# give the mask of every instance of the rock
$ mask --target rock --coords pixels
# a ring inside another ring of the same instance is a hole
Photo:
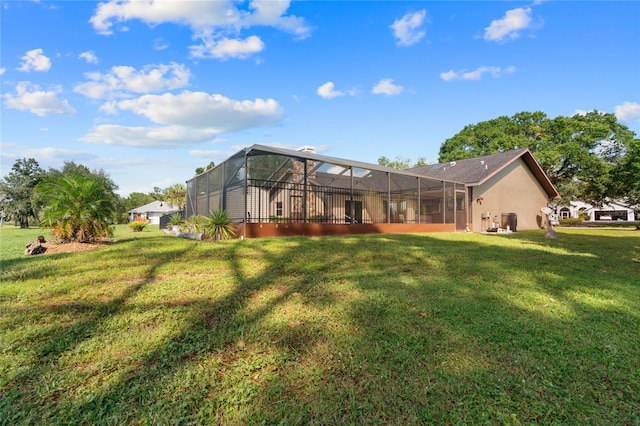
[[[176,235],[179,237],[195,240],[202,240],[203,233],[183,233],[181,232]]]
[[[46,247],[40,243],[40,238],[39,236],[39,241],[32,241],[27,243],[25,247],[26,247],[25,251],[24,252],[25,255],[36,255],[45,253],[47,249],[47,247]],[[44,240],[44,238],[41,239]]]

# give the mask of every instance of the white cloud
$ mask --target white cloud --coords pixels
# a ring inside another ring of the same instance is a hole
[[[108,101],[103,104],[99,109],[101,111],[105,113],[110,115],[114,115],[118,113],[117,102],[118,101]]]
[[[214,158],[225,158],[229,155],[226,155],[228,154],[221,151],[213,150],[191,150],[187,153],[191,156],[199,158],[205,158],[209,159]]]
[[[457,75],[457,74],[455,71],[451,70],[450,71],[444,72],[443,71],[440,75],[440,78],[445,81],[451,81],[456,79]]]
[[[25,150],[22,154],[26,157],[36,158],[40,161],[50,163],[68,161],[71,157],[74,161],[85,160],[92,160],[98,157],[97,155],[84,151],[72,150],[60,148],[46,147],[45,148],[29,149]]]
[[[154,39],[154,48],[156,51],[160,51],[164,50],[169,47],[169,45],[163,38],[159,37],[159,38]]]
[[[618,120],[628,122],[640,120],[640,104],[636,102],[625,102],[621,105],[615,106],[615,115]]]
[[[423,27],[426,17],[426,9],[412,13],[407,13],[402,18],[395,20],[393,24],[389,27],[393,30],[393,34],[397,41],[397,45],[402,46],[409,46],[418,43],[426,34]]]
[[[104,74],[96,72],[84,74],[90,81],[76,85],[74,91],[92,99],[96,99],[108,97],[125,97],[131,94],[137,94],[155,92],[180,88],[187,86],[191,75],[189,69],[182,65],[171,62],[170,64],[150,65],[139,70],[129,66],[116,66],[111,68],[110,72]]]
[[[520,31],[529,27],[532,21],[530,14],[532,12],[531,8],[518,8],[507,11],[502,19],[495,20],[491,22],[490,26],[485,28],[484,40],[493,41],[501,41],[507,38],[514,39],[519,37]]]
[[[80,53],[78,57],[81,59],[83,59],[88,63],[96,64],[98,63],[98,59],[96,55],[95,55],[93,51],[88,51]]]
[[[42,117],[50,115],[75,115],[76,111],[69,105],[67,101],[58,97],[61,92],[61,88],[56,87],[48,91],[42,91],[39,87],[28,82],[19,82],[15,89],[15,96],[11,94],[4,95],[6,107],[24,111],[28,111]]]
[[[19,70],[24,72],[37,71],[41,72],[48,71],[51,67],[51,62],[49,58],[43,54],[43,49],[34,49],[29,51],[21,58],[22,62]]]
[[[273,99],[249,101],[236,101],[217,94],[212,95],[202,92],[192,92],[186,91],[180,94],[146,95],[136,99],[126,100],[110,104],[111,110],[129,111],[137,115],[145,117],[159,126],[145,127],[128,127],[119,125],[107,124],[96,126],[93,131],[82,138],[84,142],[112,145],[121,145],[141,147],[164,147],[187,146],[210,141],[222,133],[229,133],[266,125],[275,125],[282,118],[282,107]]]
[[[237,101],[218,94],[210,94],[202,92],[192,92],[186,91],[180,94],[146,95],[136,99],[118,102],[118,109],[127,110],[146,117],[156,123],[173,124],[206,128],[214,128],[221,132],[232,132],[262,125],[275,124],[282,117],[282,110],[278,103],[273,99],[249,101]]]
[[[328,82],[318,87],[317,92],[318,95],[326,99],[330,99],[341,96],[343,96],[346,94],[343,92],[335,89],[334,82]]]
[[[90,18],[90,22],[98,33],[107,35],[113,32],[112,28],[115,23],[120,23],[132,20],[140,20],[152,26],[169,22],[189,26],[196,28],[238,23],[240,19],[240,13],[230,2],[222,1],[209,2],[201,1],[185,2],[163,1],[150,1],[144,2],[128,0],[111,0],[99,4],[94,15]]]
[[[244,59],[264,49],[264,44],[260,38],[256,36],[251,36],[243,40],[239,39],[227,39],[229,38],[216,39],[212,36],[204,37],[203,35],[201,45],[190,46],[191,56],[198,58],[215,58],[220,59],[233,58]]]
[[[87,143],[97,144],[126,146],[146,148],[165,148],[187,146],[207,141],[215,138],[216,132],[214,129],[192,129],[180,126],[132,127],[111,124],[97,125],[93,131],[82,137],[81,140]]]
[[[260,39],[254,36],[243,39],[236,37],[229,38],[230,34],[237,35],[244,29],[254,26],[269,26],[292,34],[298,39],[305,39],[310,33],[310,29],[302,18],[286,14],[290,4],[288,0],[279,1],[267,0],[251,0],[247,7],[242,7],[243,3],[232,0],[177,2],[179,1],[158,1],[110,0],[99,4],[90,21],[96,31],[102,34],[112,34],[114,24],[118,24],[131,20],[140,20],[150,25],[157,25],[163,23],[170,23],[189,26],[194,33],[194,38],[203,40],[202,45],[190,47],[194,56],[210,58],[229,57],[244,58],[255,52]],[[240,46],[230,47],[229,41],[237,41]],[[220,52],[213,54],[213,46],[219,46]],[[239,55],[229,54],[229,48],[232,52],[243,53]]]
[[[440,74],[440,78],[445,81],[462,80],[479,80],[486,74],[490,74],[493,78],[498,78],[505,74],[515,73],[517,67],[511,66],[504,69],[496,66],[482,66],[472,71],[455,71],[451,70]]]
[[[405,87],[393,84],[393,79],[387,78],[389,79],[383,79],[374,86],[372,90],[372,94],[382,94],[390,96],[394,95],[398,95],[404,91],[404,88]]]
[[[2,74],[3,76],[6,71],[6,68],[2,67],[0,67],[0,77]]]

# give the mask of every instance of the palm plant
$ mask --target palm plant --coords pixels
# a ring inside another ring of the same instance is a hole
[[[236,235],[233,224],[226,210],[216,210],[210,212],[204,225],[204,234],[206,238],[214,240],[224,240],[232,238]]]
[[[169,187],[164,190],[164,199],[170,204],[178,207],[182,210],[184,209],[186,202],[186,187],[181,184],[176,184],[170,187]]]
[[[172,214],[169,218],[168,222],[168,226],[171,227],[175,226],[179,227],[185,223],[181,213],[177,212]]]
[[[41,183],[36,188],[36,196],[45,206],[42,211],[42,224],[51,227],[54,237],[63,242],[77,241],[82,242],[90,242],[113,235],[112,220],[115,214],[115,208],[113,201],[105,187],[93,177],[87,177],[80,175],[54,177]]]
[[[193,215],[186,219],[185,223],[184,223],[187,229],[187,232],[194,233],[201,231],[203,222],[207,219],[203,216]]]

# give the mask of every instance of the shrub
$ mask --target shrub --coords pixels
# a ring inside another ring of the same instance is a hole
[[[177,212],[169,216],[169,220],[167,226],[170,227],[177,226],[181,226],[186,222],[183,218],[181,213]]]
[[[584,221],[584,218],[580,217],[581,218],[568,218],[562,219],[559,221],[559,225],[562,226],[571,226]]]
[[[149,224],[145,221],[136,221],[128,223],[128,227],[134,232],[139,232],[143,231],[147,226]]]
[[[184,223],[186,227],[186,231],[190,233],[197,233],[202,230],[203,224],[206,220],[206,217],[202,216],[193,215],[186,219]]]
[[[287,217],[272,215],[270,216],[269,217],[269,221],[273,223],[281,223],[288,222],[289,220]]]
[[[205,238],[215,240],[224,240],[232,238],[236,235],[233,224],[226,210],[211,211],[203,226]]]
[[[70,176],[56,176],[40,183],[35,189],[35,199],[46,206],[42,210],[42,225],[51,227],[54,237],[60,242],[93,242],[102,238],[107,238],[113,235],[112,221],[115,214],[115,209],[110,191],[96,178],[77,175]]]

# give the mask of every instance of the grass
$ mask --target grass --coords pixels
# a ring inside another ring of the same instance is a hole
[[[557,229],[558,239],[544,239],[544,231],[525,231],[503,236],[459,233],[235,240],[212,243],[169,237],[154,228],[135,233],[119,226],[115,243],[94,251],[28,257],[22,255],[25,243],[43,232],[3,226],[0,231],[0,424],[286,424],[631,424],[640,425],[640,233],[632,230]]]

